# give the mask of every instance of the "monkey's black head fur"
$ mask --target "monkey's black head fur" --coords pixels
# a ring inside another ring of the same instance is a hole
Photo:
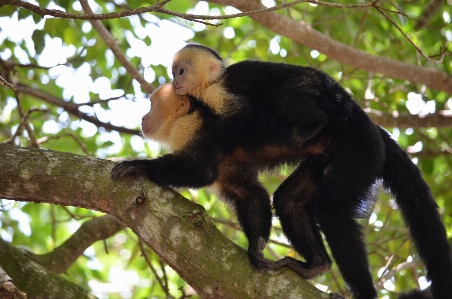
[[[183,48],[197,48],[201,50],[209,53],[217,59],[223,62],[223,60],[221,56],[214,50],[203,45],[195,43],[189,43]]]

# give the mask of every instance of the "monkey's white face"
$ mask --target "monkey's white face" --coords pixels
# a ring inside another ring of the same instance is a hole
[[[187,97],[177,95],[173,89],[171,84],[168,83],[163,85],[154,91],[154,92],[151,96],[151,108],[149,112],[143,116],[141,125],[143,134],[146,137],[163,143],[167,142],[174,123],[177,119],[187,114],[190,108],[190,104]]]
[[[144,136],[150,139],[153,139],[154,134],[156,133],[161,126],[165,118],[163,111],[159,104],[159,101],[155,100],[153,102],[151,98],[151,108],[149,112],[143,116],[141,125],[142,127],[142,131]]]
[[[189,94],[190,90],[196,88],[196,84],[194,82],[198,81],[192,72],[192,68],[190,64],[182,61],[174,61],[172,68],[173,81],[173,85],[175,92],[179,95],[184,95]]]
[[[220,78],[223,73],[224,67],[223,62],[218,60],[210,54],[202,50],[191,48],[183,48],[174,55],[172,69],[173,81],[173,88],[178,95],[190,95],[198,98],[202,97],[201,93],[205,90],[206,87]]]
[[[167,130],[168,125],[171,121],[172,117],[175,113],[176,108],[174,104],[174,93],[170,84],[165,84],[154,91],[150,99],[151,105],[151,109],[147,114],[143,116],[141,126],[142,124],[142,129],[143,135],[150,139],[162,141],[168,133]]]

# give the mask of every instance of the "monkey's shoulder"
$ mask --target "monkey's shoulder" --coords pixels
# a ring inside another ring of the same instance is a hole
[[[224,84],[224,81],[220,80],[206,87],[197,99],[202,102],[210,108],[215,114],[227,117],[236,113],[245,108],[247,101],[237,94],[232,93]]]

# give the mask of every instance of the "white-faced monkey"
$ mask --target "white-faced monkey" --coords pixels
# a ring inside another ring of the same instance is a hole
[[[252,61],[243,61],[220,70],[209,83],[198,77],[193,77],[190,84],[201,87],[196,94],[174,90],[167,83],[151,96],[152,110],[143,117],[143,131],[146,136],[168,144],[174,152],[152,160],[123,161],[114,167],[111,174],[114,179],[136,173],[145,175],[157,184],[193,188],[208,186],[234,207],[239,221],[249,241],[248,255],[252,266],[259,270],[273,270],[287,266],[308,280],[330,269],[331,261],[322,241],[322,231],[344,279],[356,299],[378,298],[371,275],[361,228],[355,219],[363,214],[363,210],[372,205],[374,198],[370,191],[377,180],[382,180],[384,185],[393,195],[411,232],[411,236],[427,269],[427,278],[432,281],[431,290],[434,299],[447,299],[452,297],[452,256],[446,233],[429,188],[411,159],[383,129],[375,125],[348,93],[333,79],[316,69],[291,65]],[[275,262],[264,259],[262,251],[270,235],[272,214],[269,194],[258,180],[258,173],[284,164],[298,165],[294,171],[274,193],[273,204],[285,234],[295,249],[305,258],[304,262],[287,257]],[[175,73],[182,75],[200,74],[209,75],[212,69],[190,59],[197,57],[224,67],[223,60],[212,50],[200,45],[188,45],[195,50],[175,63]],[[400,298],[433,298],[426,292],[414,291]],[[298,138],[304,141],[294,145],[291,141]],[[176,76],[179,84],[184,84],[184,78]],[[181,132],[183,139],[175,138]]]

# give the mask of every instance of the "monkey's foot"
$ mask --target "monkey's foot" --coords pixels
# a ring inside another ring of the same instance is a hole
[[[124,161],[119,163],[114,166],[111,172],[111,178],[114,179],[118,179],[128,175],[135,174],[146,174],[145,168],[146,168],[143,164],[143,163],[138,160],[134,160],[130,161]]]
[[[288,267],[301,276],[306,279],[311,279],[317,276],[321,275],[329,270],[331,265],[329,261],[317,261],[319,262],[309,264],[304,262],[299,261],[289,257],[285,257],[275,263],[275,270],[280,269],[284,267]]]
[[[259,237],[251,241],[249,245],[248,251],[248,255],[250,263],[253,269],[257,271],[267,271],[274,270],[276,265],[274,261],[269,260],[265,258],[263,254],[263,250],[266,244],[265,240],[263,238]]]

